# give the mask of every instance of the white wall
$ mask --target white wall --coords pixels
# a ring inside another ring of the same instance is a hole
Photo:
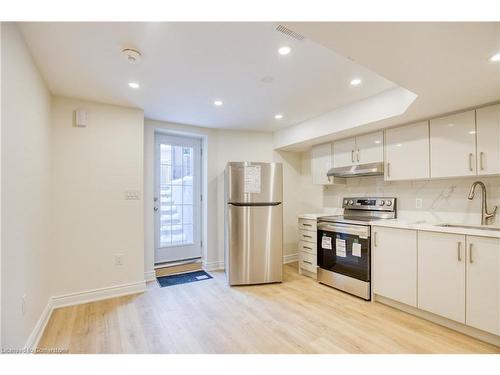
[[[51,97],[15,24],[2,23],[2,55],[1,116],[2,120],[1,169],[2,190],[1,194],[2,208],[1,230],[2,234],[1,272],[2,322],[2,347],[23,348],[26,342],[47,303],[50,293],[50,279],[54,271],[49,243],[50,205],[51,136],[50,115]],[[26,294],[26,311],[24,316],[21,312],[21,297]]]
[[[468,194],[471,184],[477,180],[483,181],[487,187],[488,203],[490,211],[495,205],[500,205],[500,177],[466,177],[462,178],[419,181],[409,181],[385,182],[382,176],[362,177],[347,179],[347,186],[331,186],[325,187],[312,185],[310,173],[310,154],[307,152],[302,154],[302,182],[301,189],[303,193],[301,204],[301,212],[317,212],[322,210],[329,211],[341,207],[343,196],[393,196],[398,198],[398,216],[404,219],[449,222],[472,223],[479,224],[481,215],[481,193],[478,191],[473,201],[467,199]],[[422,199],[422,208],[416,209],[416,198]],[[496,224],[500,226],[500,210],[496,217]]]
[[[52,275],[54,296],[135,282],[144,281],[143,202],[143,141],[144,123],[142,110],[65,98],[54,98],[52,108],[53,212],[52,242],[56,258],[56,272]],[[74,127],[73,111],[78,108],[85,108],[88,114],[88,125],[84,128]],[[125,200],[125,190],[137,190],[141,200]],[[123,266],[114,266],[114,254],[123,254]]]
[[[208,179],[204,209],[207,214],[206,227],[203,235],[204,243],[203,262],[210,267],[222,268],[224,257],[224,177],[223,172],[228,161],[257,161],[268,162],[273,161],[282,162],[284,167],[284,255],[297,253],[297,242],[296,217],[300,210],[299,188],[300,172],[300,154],[285,152],[273,152],[272,133],[210,129],[150,120],[145,120],[145,260],[146,272],[152,272],[154,253],[153,194],[154,158],[153,154],[155,129],[170,131],[203,137],[204,141],[205,166],[204,171]]]

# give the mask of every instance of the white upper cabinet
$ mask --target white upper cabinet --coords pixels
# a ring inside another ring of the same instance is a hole
[[[356,150],[356,142],[354,137],[352,138],[345,139],[338,141],[333,142],[333,167],[342,167],[349,166],[355,164],[356,156],[355,154]]]
[[[476,175],[476,139],[475,112],[474,110],[430,120],[430,143],[431,177],[437,178]]]
[[[333,142],[333,167],[343,167],[358,164],[363,164],[383,161],[383,132],[376,132],[342,140]]]
[[[429,158],[429,125],[427,121],[417,123],[400,127],[385,130],[385,152],[386,158],[385,179],[390,181],[395,180],[423,179],[430,177]]]
[[[495,238],[467,236],[467,278],[466,293],[467,299],[466,320],[466,324],[473,327],[498,335],[500,335],[500,240]]]
[[[500,174],[500,105],[496,105],[477,109],[476,112],[477,140],[478,164],[478,175],[483,175]]]
[[[360,164],[372,163],[379,162],[383,162],[383,131],[379,132],[371,133],[355,137],[356,143],[356,162]]]
[[[332,144],[330,143],[314,146],[313,145],[311,152],[311,172],[312,180],[313,184],[318,185],[325,185],[330,183],[327,176],[327,171],[331,168],[332,164]]]
[[[418,304],[419,308],[461,323],[465,323],[465,279],[466,243],[464,235],[451,234],[447,233],[418,231]]]

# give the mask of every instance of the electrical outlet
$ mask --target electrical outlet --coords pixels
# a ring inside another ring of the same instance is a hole
[[[415,202],[415,206],[417,209],[421,209],[422,208],[423,200],[420,198],[416,198]]]
[[[114,256],[114,260],[115,266],[122,266],[123,264],[123,254],[115,254]]]
[[[26,293],[24,294],[23,295],[21,301],[21,312],[23,316],[26,314],[26,306],[27,308],[26,303],[27,297]]]

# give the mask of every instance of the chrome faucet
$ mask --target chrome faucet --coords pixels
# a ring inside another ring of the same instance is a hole
[[[496,205],[495,207],[493,211],[494,212],[489,213],[487,207],[486,187],[483,182],[479,181],[475,181],[472,185],[467,199],[471,200],[474,198],[476,185],[477,186],[478,184],[481,188],[482,194],[481,198],[482,212],[481,221],[481,225],[485,225],[487,224],[487,220],[495,216],[498,207]]]

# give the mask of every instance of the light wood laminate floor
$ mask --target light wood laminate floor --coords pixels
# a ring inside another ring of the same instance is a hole
[[[286,265],[284,283],[258,286],[228,287],[223,272],[212,272],[213,279],[175,286],[160,288],[156,282],[149,283],[146,293],[58,309],[54,311],[38,347],[67,349],[72,353],[500,353],[500,349],[451,330],[375,302],[367,302],[318,283],[307,277],[298,275],[295,265]]]

